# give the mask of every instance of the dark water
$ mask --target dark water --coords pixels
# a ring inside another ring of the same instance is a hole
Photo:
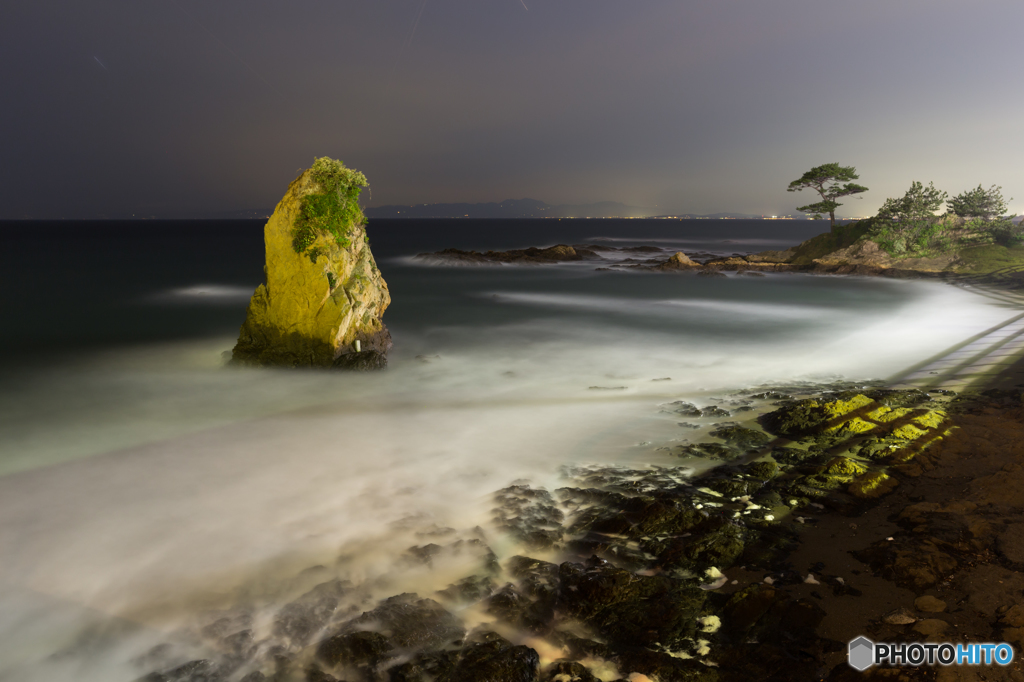
[[[227,287],[255,287],[263,278],[263,220],[229,221],[29,221],[0,223],[0,307],[17,322],[0,328],[0,343],[4,349],[35,349],[167,339],[236,331],[244,317],[244,306],[233,302],[231,314],[223,308],[199,305],[153,308],[137,302],[170,289],[214,282]],[[405,295],[419,290],[428,272],[410,272],[391,259],[449,247],[468,249],[502,249],[612,238],[611,244],[651,243],[681,250],[749,251],[784,247],[816,234],[814,226],[761,221],[515,220],[495,221],[377,220],[369,228],[374,253],[393,292],[394,306],[387,317],[402,319]]]
[[[263,220],[230,221],[32,221],[0,223],[0,306],[10,323],[0,327],[0,350],[50,353],[105,346],[236,333],[244,317],[243,289],[252,289],[263,280]],[[430,271],[406,266],[401,257],[452,247],[477,250],[517,248],[597,241],[618,246],[652,244],[674,251],[712,251],[723,254],[784,248],[816,234],[821,224],[809,221],[669,220],[376,220],[369,225],[372,247],[395,300],[385,319],[397,330],[429,320],[451,322],[463,315],[473,319],[484,310],[458,311],[443,303],[453,292],[493,288],[497,280],[512,286],[538,281],[530,288],[543,291],[549,283],[536,271],[527,273],[458,271]],[[212,284],[232,290],[235,295],[166,299],[164,305],[153,305],[155,298],[172,290]],[[625,296],[642,295],[646,285],[631,282]],[[441,304],[424,307],[424,295]]]
[[[931,283],[784,274],[755,278],[596,272],[589,263],[542,267],[443,268],[418,265],[409,256],[450,246],[475,250],[592,242],[726,253],[782,248],[814,235],[815,224],[756,221],[373,221],[369,230],[374,252],[393,297],[385,318],[396,341],[387,372],[367,375],[225,368],[222,354],[233,345],[250,294],[263,278],[262,222],[0,223],[0,528],[0,680],[127,681],[147,672],[137,657],[178,627],[193,627],[213,609],[232,608],[247,600],[264,616],[297,594],[294,576],[316,564],[379,595],[440,589],[458,576],[459,566],[413,571],[396,559],[431,528],[489,528],[489,493],[517,480],[557,488],[563,464],[678,465],[664,447],[707,432],[711,423],[686,432],[658,406],[681,398],[704,406],[741,388],[768,382],[883,378],[1010,315],[965,291]],[[493,533],[489,543],[502,559],[519,551],[513,543]],[[262,637],[269,620],[255,625]]]

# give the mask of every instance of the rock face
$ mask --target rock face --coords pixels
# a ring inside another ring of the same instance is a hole
[[[752,254],[746,257],[746,260],[750,262],[769,263],[788,263],[797,253],[792,249],[788,249],[784,251],[772,250]]]
[[[266,281],[255,290],[233,354],[235,361],[249,365],[314,366],[364,369],[384,367],[392,343],[390,335],[380,318],[390,303],[389,290],[374,261],[365,229],[365,220],[357,204],[359,189],[366,184],[365,177],[330,159],[322,158],[292,182],[265,227]]]
[[[694,261],[681,251],[676,253],[663,263],[653,267],[656,270],[690,270],[700,268],[701,264]]]
[[[853,265],[883,268],[895,268],[925,272],[939,272],[949,269],[956,261],[956,254],[946,254],[933,257],[926,257],[895,259],[880,248],[876,242],[869,240],[865,240],[827,254],[813,260],[815,264],[827,267]]]

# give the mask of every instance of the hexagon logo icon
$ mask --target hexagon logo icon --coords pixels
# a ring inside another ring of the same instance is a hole
[[[848,647],[848,662],[850,666],[859,671],[863,671],[870,667],[873,663],[874,655],[874,643],[865,637],[861,636],[849,642]]]

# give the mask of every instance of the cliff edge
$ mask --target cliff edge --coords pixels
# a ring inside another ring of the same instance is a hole
[[[232,359],[241,364],[260,366],[311,366],[368,369],[386,367],[386,355],[392,344],[390,334],[381,319],[391,300],[387,286],[373,258],[366,233],[364,217],[358,205],[358,194],[367,183],[364,176],[327,157],[318,159],[291,184],[264,228],[266,255],[266,281],[253,293]]]

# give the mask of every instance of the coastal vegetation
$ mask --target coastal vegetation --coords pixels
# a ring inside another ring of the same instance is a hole
[[[936,189],[931,182],[926,188],[916,180],[902,198],[888,198],[863,235],[875,242],[892,257],[928,256],[992,245],[1012,247],[1024,240],[1019,227],[1010,218],[1001,216],[1006,209],[1006,203],[1001,194],[1001,188],[996,186],[986,189],[979,186],[954,197],[948,201],[949,209],[945,214],[935,215],[947,200],[947,193]]]
[[[1015,216],[1006,216],[1007,202],[1002,195],[1002,188],[996,185],[986,188],[981,185],[952,197],[929,182],[927,186],[915,180],[902,197],[888,197],[875,216],[849,224],[836,224],[834,218],[837,198],[867,190],[863,186],[848,182],[858,178],[855,167],[843,167],[833,163],[813,168],[788,185],[787,192],[813,188],[822,197],[822,201],[797,208],[807,212],[830,212],[832,230],[806,241],[793,249],[786,263],[797,266],[813,266],[825,258],[832,265],[857,264],[932,270],[939,269],[984,273],[1024,264],[1024,229],[1014,220]]]
[[[342,249],[351,245],[351,232],[353,227],[364,224],[366,220],[358,201],[362,188],[368,185],[364,174],[344,166],[343,162],[327,157],[315,158],[310,172],[319,190],[305,195],[300,203],[300,215],[295,224],[292,244],[297,253],[306,253],[314,243],[318,235],[330,234]],[[310,254],[314,263],[317,254]]]
[[[797,208],[798,211],[809,212],[817,214],[829,213],[831,226],[835,228],[835,209],[842,205],[835,200],[841,197],[865,192],[869,188],[849,181],[860,179],[854,166],[843,167],[836,163],[830,163],[813,168],[806,172],[798,179],[791,182],[787,190],[792,192],[810,189],[818,193],[821,197],[821,201]]]

